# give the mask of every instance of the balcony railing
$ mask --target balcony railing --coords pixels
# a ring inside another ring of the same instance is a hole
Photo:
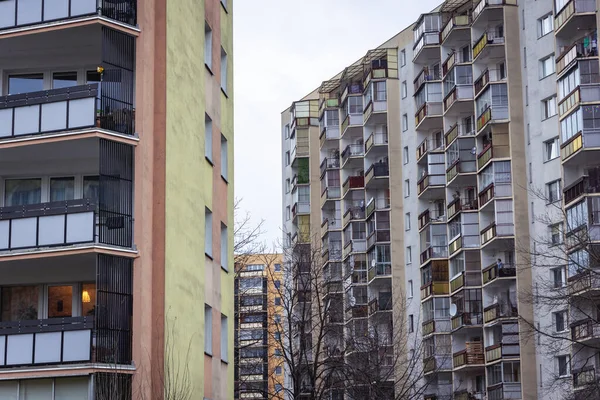
[[[433,258],[447,258],[448,254],[448,246],[430,246],[420,254],[420,263],[423,264]]]
[[[462,248],[462,236],[460,236],[454,240],[449,244],[448,249],[449,247],[448,254],[451,255],[453,254]],[[462,275],[457,278],[458,279],[462,278]],[[451,282],[451,286],[452,288],[452,284],[454,281]],[[456,290],[453,287],[452,291]],[[455,282],[456,285],[459,282]],[[460,286],[462,287],[462,282]]]
[[[583,176],[576,181],[570,185],[563,189],[565,206],[569,205],[569,204],[583,195],[593,193],[600,193],[600,181],[596,182],[590,180],[589,176]]]
[[[446,172],[446,182],[450,182],[461,172],[460,165],[460,159],[455,159],[450,165],[447,169]]]
[[[63,8],[61,3],[56,4],[49,0],[40,0],[33,2],[26,0],[10,0],[1,2],[0,7],[0,30],[5,29],[71,19],[89,16],[101,16],[115,20],[132,26],[136,26],[137,0],[127,0],[118,2],[110,0],[79,0],[72,2],[68,2]]]
[[[367,204],[366,209],[366,218],[369,218],[373,213],[373,212],[377,210],[377,211],[389,209],[391,205],[390,200],[390,198],[382,197],[380,198],[371,198]]]
[[[489,83],[499,82],[505,80],[501,70],[495,69],[487,69],[474,81],[474,88],[475,96],[477,96],[487,87]]]
[[[598,57],[598,48],[593,46],[592,44],[597,35],[597,30],[592,34],[581,38],[571,45],[567,47],[561,48],[560,54],[556,59],[556,74],[558,76],[578,59],[581,58]]]
[[[481,170],[493,157],[493,149],[492,144],[487,144],[484,148],[477,156],[478,171],[479,170]]]
[[[329,126],[323,127],[320,135],[320,147],[321,149],[324,145],[326,140],[335,140],[340,138],[340,127],[337,125],[333,125]]]
[[[508,358],[512,358],[519,357],[520,354],[519,349],[519,343],[511,344],[498,343],[494,345],[488,346],[485,349],[485,354],[486,362],[488,363],[500,360],[504,357]]]
[[[481,286],[481,273],[478,271],[463,271],[457,276],[451,280],[450,284],[451,288],[451,293],[466,286],[467,287]]]
[[[446,318],[435,318],[437,319],[432,319],[423,323],[422,326],[422,331],[423,337],[433,333],[451,333],[451,323],[450,319]]]
[[[459,314],[451,319],[452,326],[452,330],[456,330],[465,327],[483,325],[483,315],[480,313],[474,313],[464,312]]]
[[[477,5],[473,11],[473,20],[476,20],[486,8],[490,6],[513,5],[517,6],[517,0],[481,0]]]
[[[418,76],[414,80],[414,92],[416,93],[419,89],[425,82],[434,81],[438,81],[442,79],[442,77],[439,70],[431,70],[427,67],[424,67],[420,72]]]
[[[467,365],[481,365],[485,362],[482,342],[466,342],[466,349],[453,354],[453,364],[454,368],[458,368]]]
[[[596,321],[590,318],[578,321],[571,324],[571,338],[573,342],[577,342],[592,339],[596,339],[600,338],[600,324]]]
[[[477,119],[476,123],[477,125],[477,130],[478,132],[490,122],[492,118],[492,111],[491,107],[488,106],[480,115]]]
[[[33,320],[0,322],[0,342],[6,353],[4,357],[0,357],[0,368],[66,363],[87,362],[92,361],[92,339],[94,327],[94,317],[72,317],[70,318],[56,318],[40,320]]]
[[[518,317],[518,312],[516,307],[509,306],[507,305],[503,307],[498,303],[489,306],[484,309],[484,322],[487,324],[495,321],[501,318],[514,318]]]
[[[499,269],[498,265],[495,261],[494,263],[482,270],[483,280],[484,285],[498,278],[509,278],[516,277],[516,267],[508,265],[510,266],[505,265]]]
[[[321,225],[321,236],[325,236],[323,235],[331,230],[338,230],[342,228],[341,221],[342,223],[341,219],[333,217],[329,218],[325,218]]]
[[[440,36],[440,42],[443,42],[455,28],[460,28],[467,27],[471,24],[470,15],[459,15],[457,16],[451,17],[442,30]]]
[[[487,387],[488,396],[487,399],[490,400],[519,399],[522,398],[521,391],[521,382],[504,382],[497,384],[491,385]]]
[[[427,102],[422,105],[419,109],[415,115],[415,125],[417,128],[426,117],[435,116],[442,116],[442,103],[432,102]]]
[[[592,270],[585,271],[574,276],[570,276],[568,279],[568,287],[570,295],[574,295],[585,292],[593,290],[600,290],[600,270],[594,269],[590,269]]]
[[[449,295],[449,282],[431,282],[421,287],[421,301],[433,295]]]
[[[375,243],[390,242],[391,238],[389,230],[381,230],[377,230],[372,232],[367,238],[367,248],[368,248],[372,247]]]
[[[595,384],[599,383],[600,377],[596,376],[595,366],[589,366],[584,368],[573,371],[573,387],[576,389],[582,388],[588,385]]]
[[[506,224],[498,225],[494,222],[493,222],[485,228],[480,232],[481,238],[481,244],[482,246],[497,237],[505,237],[514,235],[514,225],[510,224]]]
[[[341,189],[339,186],[335,187],[336,186],[332,186],[325,188],[326,189],[322,192],[321,199],[321,205],[325,204],[326,200],[339,199],[341,196]]]
[[[477,58],[489,44],[504,44],[505,40],[504,36],[499,36],[494,32],[485,32],[476,43],[473,47],[473,60],[477,59]]]
[[[427,209],[421,213],[418,217],[419,223],[419,231],[426,226],[431,222],[446,222],[446,217],[443,211],[439,211],[435,209],[430,209],[432,210]]]
[[[364,146],[361,144],[350,144],[343,150],[341,154],[342,158],[342,164],[345,164],[350,157],[359,157],[364,155]]]
[[[495,184],[491,183],[479,193],[479,203],[480,207],[484,206],[487,203],[494,198],[495,193],[494,189],[494,185]]]
[[[418,189],[418,195],[422,194],[425,190],[431,186],[440,186],[445,185],[446,181],[446,175],[430,175],[427,173],[421,177],[417,183]]]
[[[357,189],[364,188],[364,180],[365,182],[364,176],[349,176],[344,182],[342,188],[342,196],[345,196],[348,192],[349,190],[353,189]]]
[[[413,47],[414,58],[412,59],[416,59],[419,55],[424,46],[431,45],[440,45],[440,36],[439,31],[432,31],[430,32],[425,32],[416,43]]]
[[[470,211],[478,209],[478,202],[476,199],[462,198],[457,197],[447,206],[448,212],[448,220],[454,217],[458,212],[463,211]]]
[[[368,280],[370,281],[377,277],[391,277],[392,271],[392,269],[391,264],[387,263],[377,263],[375,267],[370,267],[368,271]]]
[[[324,174],[327,169],[335,169],[340,167],[340,159],[337,157],[333,158],[329,157],[328,158],[324,158],[321,164],[320,165],[320,170],[321,176]]]
[[[576,14],[587,13],[596,13],[596,0],[570,0],[556,15],[554,25],[556,33],[558,32],[572,16]]]
[[[387,145],[388,143],[388,137],[387,133],[371,133],[367,139],[365,143],[365,153],[369,152],[370,149],[375,145]]]
[[[365,177],[365,185],[368,185],[374,178],[379,177],[389,177],[389,163],[376,163],[371,165],[371,166],[367,171]]]

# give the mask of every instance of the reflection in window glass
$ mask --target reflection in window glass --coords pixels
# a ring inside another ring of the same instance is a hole
[[[48,318],[55,318],[72,317],[73,315],[72,309],[73,291],[73,286],[69,285],[64,286],[52,286],[48,287]]]
[[[83,199],[90,199],[96,202],[99,198],[99,176],[86,176],[83,180]]]
[[[74,200],[74,177],[64,177],[62,178],[51,178],[50,183],[50,201],[52,202],[59,201]]]
[[[13,75],[9,76],[8,95],[24,93],[40,91],[44,90],[43,77],[43,73],[37,73],[35,74],[27,74]]]
[[[41,203],[41,179],[10,179],[5,181],[5,206],[11,206],[35,204]]]
[[[95,316],[96,292],[96,283],[88,283],[82,285],[82,295],[81,299],[82,303],[82,316],[86,317],[87,316]]]
[[[56,89],[70,87],[77,85],[77,72],[55,72],[53,75],[53,88]]]
[[[9,321],[32,320],[38,319],[38,308],[39,288],[36,286],[16,286],[12,287],[2,287],[1,292],[1,308],[0,321]]]

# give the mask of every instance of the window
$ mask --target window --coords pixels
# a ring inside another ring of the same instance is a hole
[[[542,101],[542,120],[555,116],[557,114],[556,97],[557,96],[553,96]]]
[[[414,331],[414,315],[410,314],[412,315],[409,315],[409,321],[408,319],[409,327],[409,333],[415,332]]]
[[[565,377],[569,375],[570,373],[570,356],[568,355],[562,355],[557,357],[556,356],[557,362],[557,368],[558,376],[561,377]]]
[[[408,146],[405,146],[403,149],[403,162],[404,164],[408,164],[409,160],[409,153]]]
[[[226,94],[227,92],[227,86],[228,74],[227,76],[228,61],[227,54],[223,48],[221,46],[221,55],[220,74],[221,88]]]
[[[542,79],[554,73],[555,71],[555,61],[553,53],[552,55],[540,60],[540,79]]]
[[[556,268],[551,269],[551,278],[553,282],[553,287],[556,288],[560,288],[565,286],[566,284],[566,271],[564,267],[560,267]]]
[[[226,11],[227,11],[227,0],[221,0],[221,2],[220,0],[221,4]]]
[[[557,245],[561,243],[561,225],[559,222],[558,224],[554,224],[549,226],[549,230],[550,244],[553,245]]]
[[[408,130],[408,118],[407,114],[403,114],[402,117],[402,130],[404,131]]]
[[[411,246],[408,246],[406,249],[406,262],[407,264],[411,264],[412,262],[412,250]]]
[[[277,263],[275,265],[274,263],[274,268],[275,272],[280,272],[281,270],[281,264]]]
[[[290,206],[287,206],[286,209],[286,219],[288,222],[291,218],[291,210]]]
[[[407,178],[404,182],[404,195],[405,197],[409,197],[410,195],[410,180],[408,179]]]
[[[228,242],[228,229],[225,224],[221,222],[221,243],[220,241],[221,248],[221,266],[225,271],[229,271],[229,260],[228,253],[229,249]]]
[[[279,280],[275,280],[274,283],[275,288],[279,289],[280,287],[280,282]]]
[[[405,50],[401,50],[400,56],[400,60],[401,66],[402,67],[406,65],[406,52]]]
[[[374,83],[374,101],[386,101],[387,97],[386,86],[386,81],[377,81],[375,82]]]
[[[44,90],[44,81],[42,73],[31,73],[33,74],[28,74],[10,75],[8,79],[8,94],[11,95],[23,93],[33,92],[40,91]]]
[[[280,306],[281,304],[281,299],[280,297],[276,297],[274,301],[274,303],[276,306]]]
[[[281,316],[279,314],[275,314],[274,317],[274,319],[276,323],[280,323],[281,321]]]
[[[560,200],[562,196],[560,184],[560,180],[557,180],[546,184],[547,194],[547,199],[548,203],[553,203]]]
[[[205,254],[212,258],[212,214],[211,210],[205,207]]]
[[[289,178],[287,179],[286,180],[286,193],[289,193],[291,190],[291,182]]]
[[[206,113],[205,115],[205,156],[208,161],[212,164],[212,120]]]
[[[290,125],[288,124],[286,124],[284,128],[284,135],[285,139],[289,139],[290,137]]]
[[[282,391],[283,389],[281,384],[277,383],[276,385],[275,383],[275,391],[278,393]]]
[[[246,271],[263,271],[265,267],[265,265],[263,264],[250,264],[246,266]]]
[[[290,153],[288,150],[285,155],[286,159],[286,166],[289,166],[290,164]]]
[[[66,177],[62,178],[50,178],[50,201],[53,202],[59,201],[74,200],[75,181],[75,177]]]
[[[226,315],[221,314],[221,339],[220,343],[221,347],[221,360],[225,362],[228,362],[228,342],[229,344],[228,335],[228,319]]]
[[[414,295],[413,282],[414,281],[410,280],[408,282],[408,298],[412,298]]]
[[[411,229],[410,213],[406,213],[405,216],[405,230],[407,231]]]
[[[553,315],[553,323],[555,331],[556,332],[562,332],[566,330],[567,328],[567,312],[563,310],[563,311],[554,312]]]
[[[205,32],[204,55],[204,60],[205,64],[209,69],[210,71],[212,68],[212,30],[210,26],[209,26],[207,22],[205,22]]]
[[[560,156],[559,147],[559,140],[558,138],[554,138],[554,139],[547,141],[544,142],[544,146],[545,152],[544,156],[545,160],[543,161],[548,161],[556,158]]]
[[[205,319],[204,324],[205,322],[204,331],[205,335],[204,352],[207,354],[212,356],[212,330],[213,332],[212,325],[212,309],[209,305],[205,304],[204,310],[205,314]]]
[[[540,38],[544,36],[553,31],[553,23],[554,19],[552,14],[549,14],[539,19],[538,20],[538,38]]]
[[[226,182],[228,179],[228,143],[226,138],[221,134],[221,176]]]
[[[402,97],[403,99],[407,97],[407,83],[408,82],[404,81],[402,83]]]
[[[281,349],[277,348],[274,351],[274,355],[279,357],[280,356],[282,355]]]
[[[503,374],[503,381],[507,383],[513,383],[520,382],[520,362],[507,362],[502,364]]]
[[[53,72],[52,88],[55,89],[77,86],[78,82],[77,77],[77,72]]]
[[[281,375],[282,373],[282,368],[281,366],[277,366],[275,369],[275,374],[277,375]]]

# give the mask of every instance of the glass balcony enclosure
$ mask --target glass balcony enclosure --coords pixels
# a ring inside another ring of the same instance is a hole
[[[508,108],[508,98],[507,85],[503,83],[490,85],[476,100],[476,113],[478,117],[478,130],[480,130],[485,124],[491,120],[501,120],[508,119],[509,115]],[[485,123],[481,123],[481,119],[487,111],[491,112],[491,116],[486,119]]]

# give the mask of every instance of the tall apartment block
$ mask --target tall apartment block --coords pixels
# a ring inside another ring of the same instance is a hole
[[[587,249],[568,239],[585,228],[594,243],[600,163],[595,158],[600,81],[597,38],[597,0],[518,1],[514,0],[448,0],[403,31],[295,103],[282,114],[283,158],[283,224],[289,249],[314,236],[322,237],[323,263],[339,270],[346,283],[343,291],[345,335],[363,335],[395,316],[396,302],[405,303],[404,321],[393,321],[394,326],[406,326],[409,340],[416,338],[423,348],[424,399],[562,399],[582,391],[589,383],[597,381],[600,359],[596,351],[583,345],[597,340],[597,281],[589,272],[596,267]],[[566,293],[565,306],[543,307],[524,293],[537,293],[548,279]],[[547,266],[535,259],[549,248],[564,249],[563,263]],[[566,338],[560,350],[549,352],[547,335]],[[568,382],[556,390],[556,381]]]
[[[232,0],[146,0],[0,0],[0,399],[164,399],[176,390],[193,398],[224,399],[233,397],[233,228],[233,169]]]
[[[235,328],[235,399],[284,399],[285,366],[280,347],[285,342],[277,332],[275,323],[285,314],[279,287],[284,278],[281,254],[256,254],[243,259],[236,267],[235,290],[236,297],[235,306],[236,311]]]

